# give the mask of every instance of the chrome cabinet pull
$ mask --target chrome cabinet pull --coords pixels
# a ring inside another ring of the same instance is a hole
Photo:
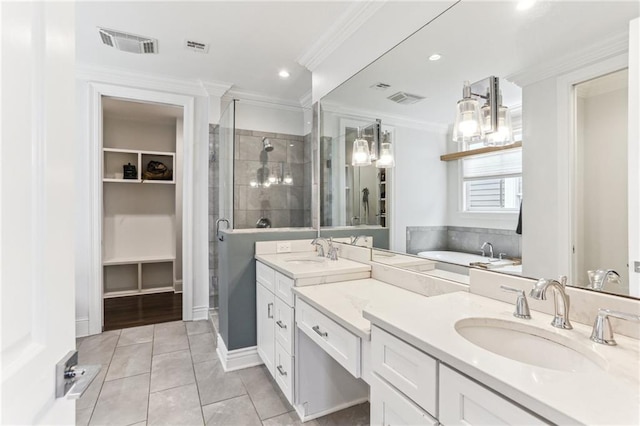
[[[281,365],[279,365],[276,367],[281,376],[287,376],[287,372],[285,371],[284,370]]]
[[[274,318],[273,315],[272,311],[273,303],[269,303],[268,306],[268,318]]]
[[[322,332],[320,331],[320,327],[317,325],[312,327],[313,331],[314,331],[319,335],[322,337],[328,337],[328,333],[326,332]]]
[[[279,321],[276,321],[276,324],[282,329],[286,329],[287,327],[281,320],[277,320]]]

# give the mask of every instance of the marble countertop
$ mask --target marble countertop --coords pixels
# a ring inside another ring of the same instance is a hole
[[[365,304],[363,315],[365,319],[500,393],[550,421],[559,424],[573,423],[615,425],[640,425],[640,341],[617,334],[616,339],[619,345],[611,347],[594,343],[589,340],[592,327],[574,322],[574,330],[561,330],[550,326],[552,316],[532,311],[532,320],[523,320],[513,317],[514,305],[464,292],[457,292],[429,298],[416,295],[399,303],[400,298],[383,303]],[[604,369],[594,369],[588,372],[567,372],[530,365],[506,358],[472,344],[456,332],[455,323],[466,318],[491,318],[525,324],[540,328],[586,351],[592,351],[604,359]]]
[[[256,255],[255,259],[271,267],[281,273],[293,279],[296,279],[321,276],[329,276],[361,272],[367,272],[371,271],[371,265],[340,258],[336,262],[325,258],[318,258],[316,252],[297,252],[274,254],[266,254]],[[295,261],[302,261],[299,264]]]
[[[422,298],[426,297],[374,279],[362,279],[328,284],[300,287],[294,287],[294,292],[302,299],[353,333],[366,340],[370,340],[371,327],[370,320],[363,318],[363,310],[387,305],[391,303],[401,305],[416,297]]]

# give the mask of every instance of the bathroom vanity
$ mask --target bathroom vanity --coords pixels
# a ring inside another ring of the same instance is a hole
[[[359,262],[342,258],[338,262],[319,259],[313,251],[300,253],[257,254],[258,330],[258,353],[300,418],[305,421],[369,400],[371,404],[371,424],[451,425],[458,424],[638,424],[640,420],[640,346],[638,340],[616,333],[617,346],[600,345],[589,340],[591,326],[579,322],[588,309],[592,319],[597,311],[574,292],[575,301],[581,302],[572,331],[551,327],[552,316],[547,314],[551,301],[532,301],[532,320],[513,317],[514,303],[496,300],[491,292],[504,283],[525,288],[533,285],[533,281],[484,271],[473,271],[468,287],[436,276],[426,276],[448,289],[447,295],[417,285],[425,275],[395,268],[391,265],[365,261],[359,252]],[[637,301],[621,307],[602,297],[602,307],[637,310]]]

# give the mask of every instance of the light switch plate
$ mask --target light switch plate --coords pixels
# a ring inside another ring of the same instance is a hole
[[[276,247],[276,252],[279,253],[287,253],[291,252],[291,243],[289,242],[277,242]]]
[[[640,261],[634,261],[634,270],[636,273],[640,273]]]

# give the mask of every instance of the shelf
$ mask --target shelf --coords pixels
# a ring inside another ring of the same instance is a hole
[[[104,178],[102,182],[109,183],[136,183],[141,184],[139,183],[146,184],[161,184],[168,185],[175,184],[175,180],[149,180],[127,179],[120,179]]]
[[[137,179],[121,179],[109,178],[105,178],[104,177],[103,182],[108,183],[129,183],[127,184],[136,183],[141,183],[141,181]]]
[[[502,146],[490,147],[486,147],[465,151],[458,152],[447,154],[440,156],[441,161],[452,161],[467,157],[490,153],[495,152],[520,148],[522,147],[522,141],[518,141],[510,145]]]
[[[117,265],[135,264],[140,263],[151,263],[170,262],[175,260],[175,256],[152,256],[148,257],[142,257],[120,258],[115,258],[102,261],[104,266]]]
[[[159,288],[154,288],[139,290],[116,291],[112,292],[106,292],[102,295],[105,299],[110,298],[133,296],[144,294],[149,294],[170,292],[174,292],[174,287],[157,287]]]

